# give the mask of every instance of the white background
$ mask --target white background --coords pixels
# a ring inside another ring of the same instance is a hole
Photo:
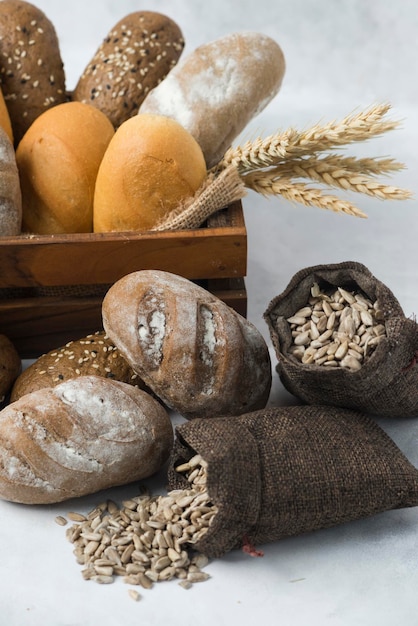
[[[416,625],[418,621],[418,510],[389,511],[376,517],[264,546],[265,558],[253,559],[236,551],[206,568],[213,578],[187,592],[174,582],[158,584],[135,603],[128,597],[128,587],[120,580],[106,587],[84,581],[64,535],[66,530],[54,524],[54,517],[70,510],[88,511],[106,495],[119,500],[134,494],[132,486],[57,506],[27,507],[0,501],[0,622],[12,626],[172,625],[185,626],[268,623],[288,626],[363,626]],[[418,11],[416,0],[274,0],[209,0],[156,0],[150,3],[128,1],[72,0],[68,2],[40,0],[35,4],[45,11],[57,29],[70,90],[109,29],[126,14],[135,10],[156,10],[167,14],[179,24],[186,39],[185,55],[198,45],[234,31],[255,30],[271,35],[282,47],[288,64],[281,92],[237,141],[295,126],[302,129],[319,121],[325,122],[379,102],[391,102],[393,118],[402,119],[402,128],[350,151],[357,156],[393,156],[407,165],[407,169],[395,176],[395,182],[416,192],[418,167]],[[248,233],[248,316],[270,342],[262,315],[270,299],[282,291],[296,271],[311,264],[355,260],[363,263],[396,294],[407,316],[418,314],[418,211],[415,198],[407,202],[384,202],[361,196],[351,197],[369,216],[365,220],[292,205],[278,199],[266,200],[252,192],[243,200]],[[398,419],[380,421],[412,462],[418,467],[418,421]],[[270,404],[294,403],[275,375]],[[148,484],[162,488],[164,475]]]

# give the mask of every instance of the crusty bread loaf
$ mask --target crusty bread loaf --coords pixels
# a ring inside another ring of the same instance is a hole
[[[181,30],[173,20],[162,14],[150,11],[137,11],[126,16],[114,26],[104,40],[83,72],[72,94],[72,99],[91,104],[104,112],[116,128],[126,120],[137,113],[140,106],[147,93],[163,79],[177,62],[185,45]]]
[[[12,341],[4,335],[0,334],[0,402],[3,402],[5,398],[9,393],[15,381],[20,374],[22,365],[20,357]]]
[[[1,88],[0,89],[0,126],[6,133],[13,146],[14,143],[13,130],[11,124],[10,116],[7,108]]]
[[[22,197],[18,170],[16,160],[16,156],[14,148],[5,130],[0,127],[0,236],[12,236],[20,234],[22,222]]]
[[[22,396],[42,388],[53,387],[69,379],[89,375],[94,375],[131,384],[148,391],[145,384],[129,365],[116,347],[103,331],[98,332],[74,341],[69,342],[65,345],[42,355],[37,359],[18,376],[13,385],[10,397],[11,402],[18,400]]]
[[[261,112],[279,90],[285,70],[285,63],[282,51],[278,44],[268,36],[253,32],[234,33],[198,47],[180,62],[168,75],[146,98],[140,108],[139,112],[166,115],[178,121],[194,136],[203,150],[208,168],[214,166],[222,157],[225,151],[256,114]]]
[[[23,210],[22,231],[40,234],[79,233],[92,231],[94,190],[98,168],[108,145],[114,134],[114,128],[104,113],[89,105],[76,102],[67,102],[50,109],[38,117],[26,133],[16,150],[16,158],[20,176]]]
[[[267,402],[271,386],[271,364],[268,349],[261,334],[254,326],[219,299],[201,287],[182,277],[163,271],[142,270],[123,277],[110,288],[103,301],[102,310],[104,328],[131,366],[154,392],[169,406],[188,418],[238,414],[264,407]]]
[[[2,410],[0,424],[0,497],[7,500],[29,504],[39,504],[57,502],[95,492],[102,489],[135,481],[151,475],[160,469],[168,457],[173,443],[173,431],[168,413],[161,404],[144,391],[121,382],[92,376],[86,376],[67,381],[55,387],[32,392]]]
[[[1,41],[0,76],[3,94],[7,105],[12,125],[15,147],[34,120],[43,112],[67,99],[65,88],[65,74],[57,36],[53,25],[44,13],[31,3],[20,0],[1,0],[0,5],[0,37]]]
[[[206,175],[205,161],[201,149],[193,137],[177,121],[158,115],[137,115],[124,122],[117,130],[105,153],[97,176],[94,203],[94,232],[141,230],[150,230],[172,210],[177,208],[180,202],[193,195],[200,186]]]

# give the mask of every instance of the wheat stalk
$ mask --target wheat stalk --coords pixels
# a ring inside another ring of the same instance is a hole
[[[390,110],[390,104],[381,104],[372,107],[365,111],[349,115],[338,122],[333,121],[323,125],[317,124],[307,130],[299,131],[292,128],[264,138],[257,138],[253,141],[248,141],[242,146],[229,148],[215,169],[222,169],[232,163],[237,167],[240,173],[263,167],[274,166],[285,160],[325,151],[354,142],[364,141],[382,134],[398,127],[399,122],[394,120],[382,120],[383,116]]]
[[[366,218],[366,214],[349,201],[340,199],[336,196],[325,194],[319,189],[309,187],[304,183],[296,183],[290,179],[283,178],[263,172],[253,172],[248,174],[243,178],[246,186],[265,196],[276,195],[280,195],[291,202],[302,204],[306,206],[313,206],[339,213],[343,213],[357,217]]]

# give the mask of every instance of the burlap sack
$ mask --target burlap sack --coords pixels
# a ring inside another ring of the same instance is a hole
[[[349,408],[387,417],[407,417],[418,416],[418,368],[415,364],[418,356],[418,326],[414,319],[407,319],[395,295],[363,265],[355,262],[344,262],[338,264],[320,265],[304,269],[295,274],[285,290],[272,300],[264,314],[278,361],[276,368],[282,382],[288,391],[304,402],[311,404],[325,404]],[[321,286],[338,287],[355,291],[360,289],[373,301],[377,300],[384,317],[386,335],[373,353],[363,363],[361,369],[355,372],[342,368],[327,369],[320,365],[300,363],[289,351],[292,341],[289,323],[285,320],[307,303],[312,285],[316,282]]]
[[[218,557],[235,548],[250,544],[258,545],[285,537],[331,526],[391,509],[418,505],[418,471],[407,459],[386,433],[370,418],[358,412],[332,407],[307,405],[266,409],[231,418],[196,419],[178,426],[168,471],[169,489],[187,488],[186,478],[174,469],[198,453],[207,461],[207,489],[212,501],[219,508],[208,531],[194,547],[210,557]]]

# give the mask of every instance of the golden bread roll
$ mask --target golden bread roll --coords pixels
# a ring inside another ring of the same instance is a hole
[[[13,132],[11,124],[10,116],[4,98],[2,90],[0,88],[0,126],[6,133],[10,140],[12,144],[14,143]]]
[[[11,390],[10,401],[14,402],[24,395],[33,391],[48,387],[53,387],[69,379],[89,375],[95,375],[131,384],[147,391],[145,384],[128,364],[114,344],[110,340],[102,330],[89,335],[78,340],[71,341],[61,347],[43,354],[24,370],[16,379]]]
[[[119,231],[142,231],[151,229],[170,212],[178,207],[180,202],[194,195],[206,176],[206,164],[201,150],[195,139],[177,122],[164,116],[154,115],[136,115],[123,123],[117,130],[105,153],[98,172],[94,200],[94,232]]]
[[[50,109],[37,118],[20,142],[16,152],[16,158],[20,176],[23,210],[22,231],[40,234],[79,233],[92,231],[94,191],[98,169],[106,149],[114,133],[114,128],[104,113],[89,105],[76,102],[67,102]]]
[[[105,331],[134,370],[164,403],[187,418],[235,415],[262,408],[266,405],[270,391],[272,378],[269,351],[261,334],[252,324],[214,295],[185,278],[164,271],[142,270],[123,277],[110,288],[103,301],[102,314]]]
[[[218,162],[232,142],[254,117],[263,110],[279,90],[285,70],[285,62],[282,50],[276,42],[266,35],[254,32],[245,32],[231,34],[198,47],[179,63],[168,75],[146,98],[140,108],[139,113],[147,113],[165,115],[176,120],[196,138],[204,153],[208,169]]]
[[[27,394],[1,411],[0,430],[0,498],[27,504],[40,504],[58,502],[96,492],[103,489],[139,480],[157,472],[168,458],[173,442],[173,431],[169,415],[159,402],[143,391],[128,384],[94,376],[86,376],[64,382],[53,388],[47,388]]]
[[[126,120],[136,114],[147,93],[163,79],[177,62],[185,45],[181,30],[175,22],[166,16],[152,11],[138,11],[129,14],[119,21],[110,31],[83,72],[72,95],[72,99],[91,104],[104,112],[116,128]]]
[[[20,0],[1,0],[0,5],[0,36],[1,42],[0,73],[3,95],[7,105],[16,147],[26,131],[39,115],[53,106],[66,101],[67,97],[65,89],[65,72],[60,52],[59,43],[54,26],[44,13],[31,3]]]
[[[21,231],[22,217],[22,200],[19,176],[16,160],[16,156],[14,148],[5,130],[0,127],[0,236],[12,236],[19,235]]]

